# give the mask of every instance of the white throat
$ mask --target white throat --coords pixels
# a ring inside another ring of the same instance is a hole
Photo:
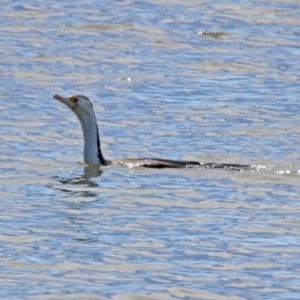
[[[84,144],[84,163],[92,165],[97,165],[106,164],[102,154],[100,147],[100,141],[99,137],[98,128],[95,116],[93,112],[88,114],[76,111],[76,108],[74,112],[80,121],[83,132]]]

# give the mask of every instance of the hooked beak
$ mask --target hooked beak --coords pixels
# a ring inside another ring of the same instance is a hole
[[[77,104],[72,97],[69,97],[65,98],[56,94],[52,97],[55,99],[63,103],[69,107],[70,109],[74,110],[77,106]]]

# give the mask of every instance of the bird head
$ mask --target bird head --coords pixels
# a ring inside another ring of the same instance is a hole
[[[89,99],[89,98],[83,95],[71,95],[67,97],[63,97],[56,94],[52,97],[58,100],[63,103],[68,107],[77,115],[79,119],[85,115],[89,115],[93,113],[93,107],[92,103]]]

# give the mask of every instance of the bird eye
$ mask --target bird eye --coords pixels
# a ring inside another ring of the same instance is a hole
[[[74,102],[78,102],[78,98],[74,98]]]

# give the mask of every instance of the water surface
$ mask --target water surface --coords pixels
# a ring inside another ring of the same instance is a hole
[[[299,84],[300,10],[298,1],[231,1],[224,3],[191,0],[179,1],[87,1],[67,3],[37,1],[25,2],[8,0],[3,2],[1,11],[0,122],[0,182],[1,202],[0,259],[0,299],[190,299],[299,299],[299,248],[300,242],[299,171]],[[156,157],[219,162],[248,163],[264,167],[256,171],[235,172],[222,170],[193,169],[175,170],[148,170],[141,168],[103,167],[99,170],[86,168],[82,163],[82,134],[78,120],[66,107],[51,97],[56,93],[66,96],[75,93],[86,94],[93,102],[99,125],[104,156],[108,158],[127,157]]]

